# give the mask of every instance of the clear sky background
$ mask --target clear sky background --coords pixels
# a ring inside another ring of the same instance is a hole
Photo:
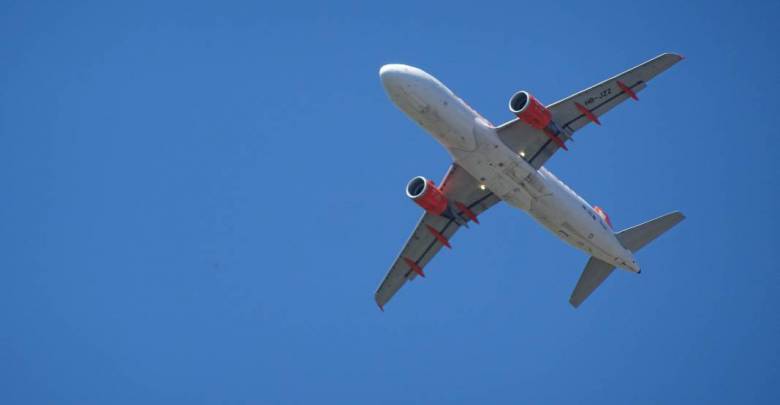
[[[0,404],[413,403],[776,403],[780,402],[779,223],[778,51],[780,6],[775,2],[538,2],[217,2],[20,2],[0,4],[0,339]],[[417,220],[421,210],[403,195],[404,184],[418,174],[439,180],[450,163],[447,152],[389,102],[377,75],[382,63],[408,63],[430,71],[495,124],[512,118],[505,104],[515,90],[526,89],[550,103],[666,51],[680,52],[687,58],[649,84],[637,103],[628,101],[576,135],[568,153],[558,153],[547,166],[591,203],[604,207],[618,230],[679,208],[689,218],[638,255],[643,275],[616,272],[578,311],[566,302],[588,257],[559,241],[522,212],[502,204],[482,215],[482,224],[456,234],[453,251],[444,251],[425,269],[429,277],[409,283],[381,313],[372,295]]]

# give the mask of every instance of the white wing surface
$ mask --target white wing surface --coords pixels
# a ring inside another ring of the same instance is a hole
[[[647,86],[647,82],[682,59],[682,56],[671,53],[664,53],[633,68],[547,106],[552,115],[552,119],[562,131],[560,139],[564,143],[570,139],[574,132],[591,122],[600,124],[599,118],[620,103],[630,98],[638,98],[636,94]],[[504,143],[521,155],[535,168],[540,168],[560,147],[541,130],[536,129],[517,119],[501,124],[497,129],[498,135]]]
[[[449,244],[452,237],[459,228],[478,215],[497,203],[500,199],[488,191],[481,189],[477,181],[457,164],[453,164],[445,176],[440,188],[449,201],[454,215],[450,218],[424,213],[376,292],[375,297],[376,303],[382,308],[405,283],[415,278],[426,266],[445,244]]]

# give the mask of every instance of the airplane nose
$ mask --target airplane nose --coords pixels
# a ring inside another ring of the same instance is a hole
[[[386,76],[391,75],[395,73],[402,73],[404,69],[407,66],[400,64],[385,64],[380,68],[379,73],[380,77],[384,78]]]
[[[391,64],[382,66],[379,70],[379,78],[385,86],[392,84],[402,73],[402,70],[400,65]]]
[[[386,64],[381,67],[379,71],[379,76],[383,83],[387,87],[392,87],[398,83],[400,78],[405,75],[405,65],[395,64]]]

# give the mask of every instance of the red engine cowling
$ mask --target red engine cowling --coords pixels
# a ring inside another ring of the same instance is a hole
[[[519,91],[512,96],[509,101],[509,108],[512,113],[516,115],[519,119],[537,129],[543,129],[547,127],[551,120],[551,112],[545,107],[535,98],[531,94],[526,91]]]
[[[448,206],[448,200],[441,191],[436,186],[432,180],[429,180],[421,176],[417,176],[410,181],[406,187],[406,195],[429,213],[435,215],[440,215],[445,211]]]

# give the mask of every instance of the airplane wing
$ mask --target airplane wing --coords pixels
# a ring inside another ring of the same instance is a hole
[[[552,115],[552,119],[562,131],[559,137],[562,145],[571,138],[574,132],[591,122],[600,124],[598,118],[628,98],[637,99],[636,93],[645,88],[647,82],[682,59],[681,55],[664,53],[646,62],[595,85],[547,106]],[[561,147],[542,131],[534,128],[519,119],[515,119],[501,125],[497,129],[498,135],[503,142],[522,156],[537,170]]]
[[[427,264],[449,240],[460,227],[467,224],[468,220],[475,220],[478,215],[497,203],[500,199],[490,192],[480,188],[478,182],[468,173],[457,164],[453,164],[445,176],[440,188],[450,203],[455,217],[450,218],[430,214],[426,212],[422,215],[414,230],[388,272],[375,294],[375,301],[381,309],[406,282],[415,278],[419,274],[423,275],[422,270]]]

